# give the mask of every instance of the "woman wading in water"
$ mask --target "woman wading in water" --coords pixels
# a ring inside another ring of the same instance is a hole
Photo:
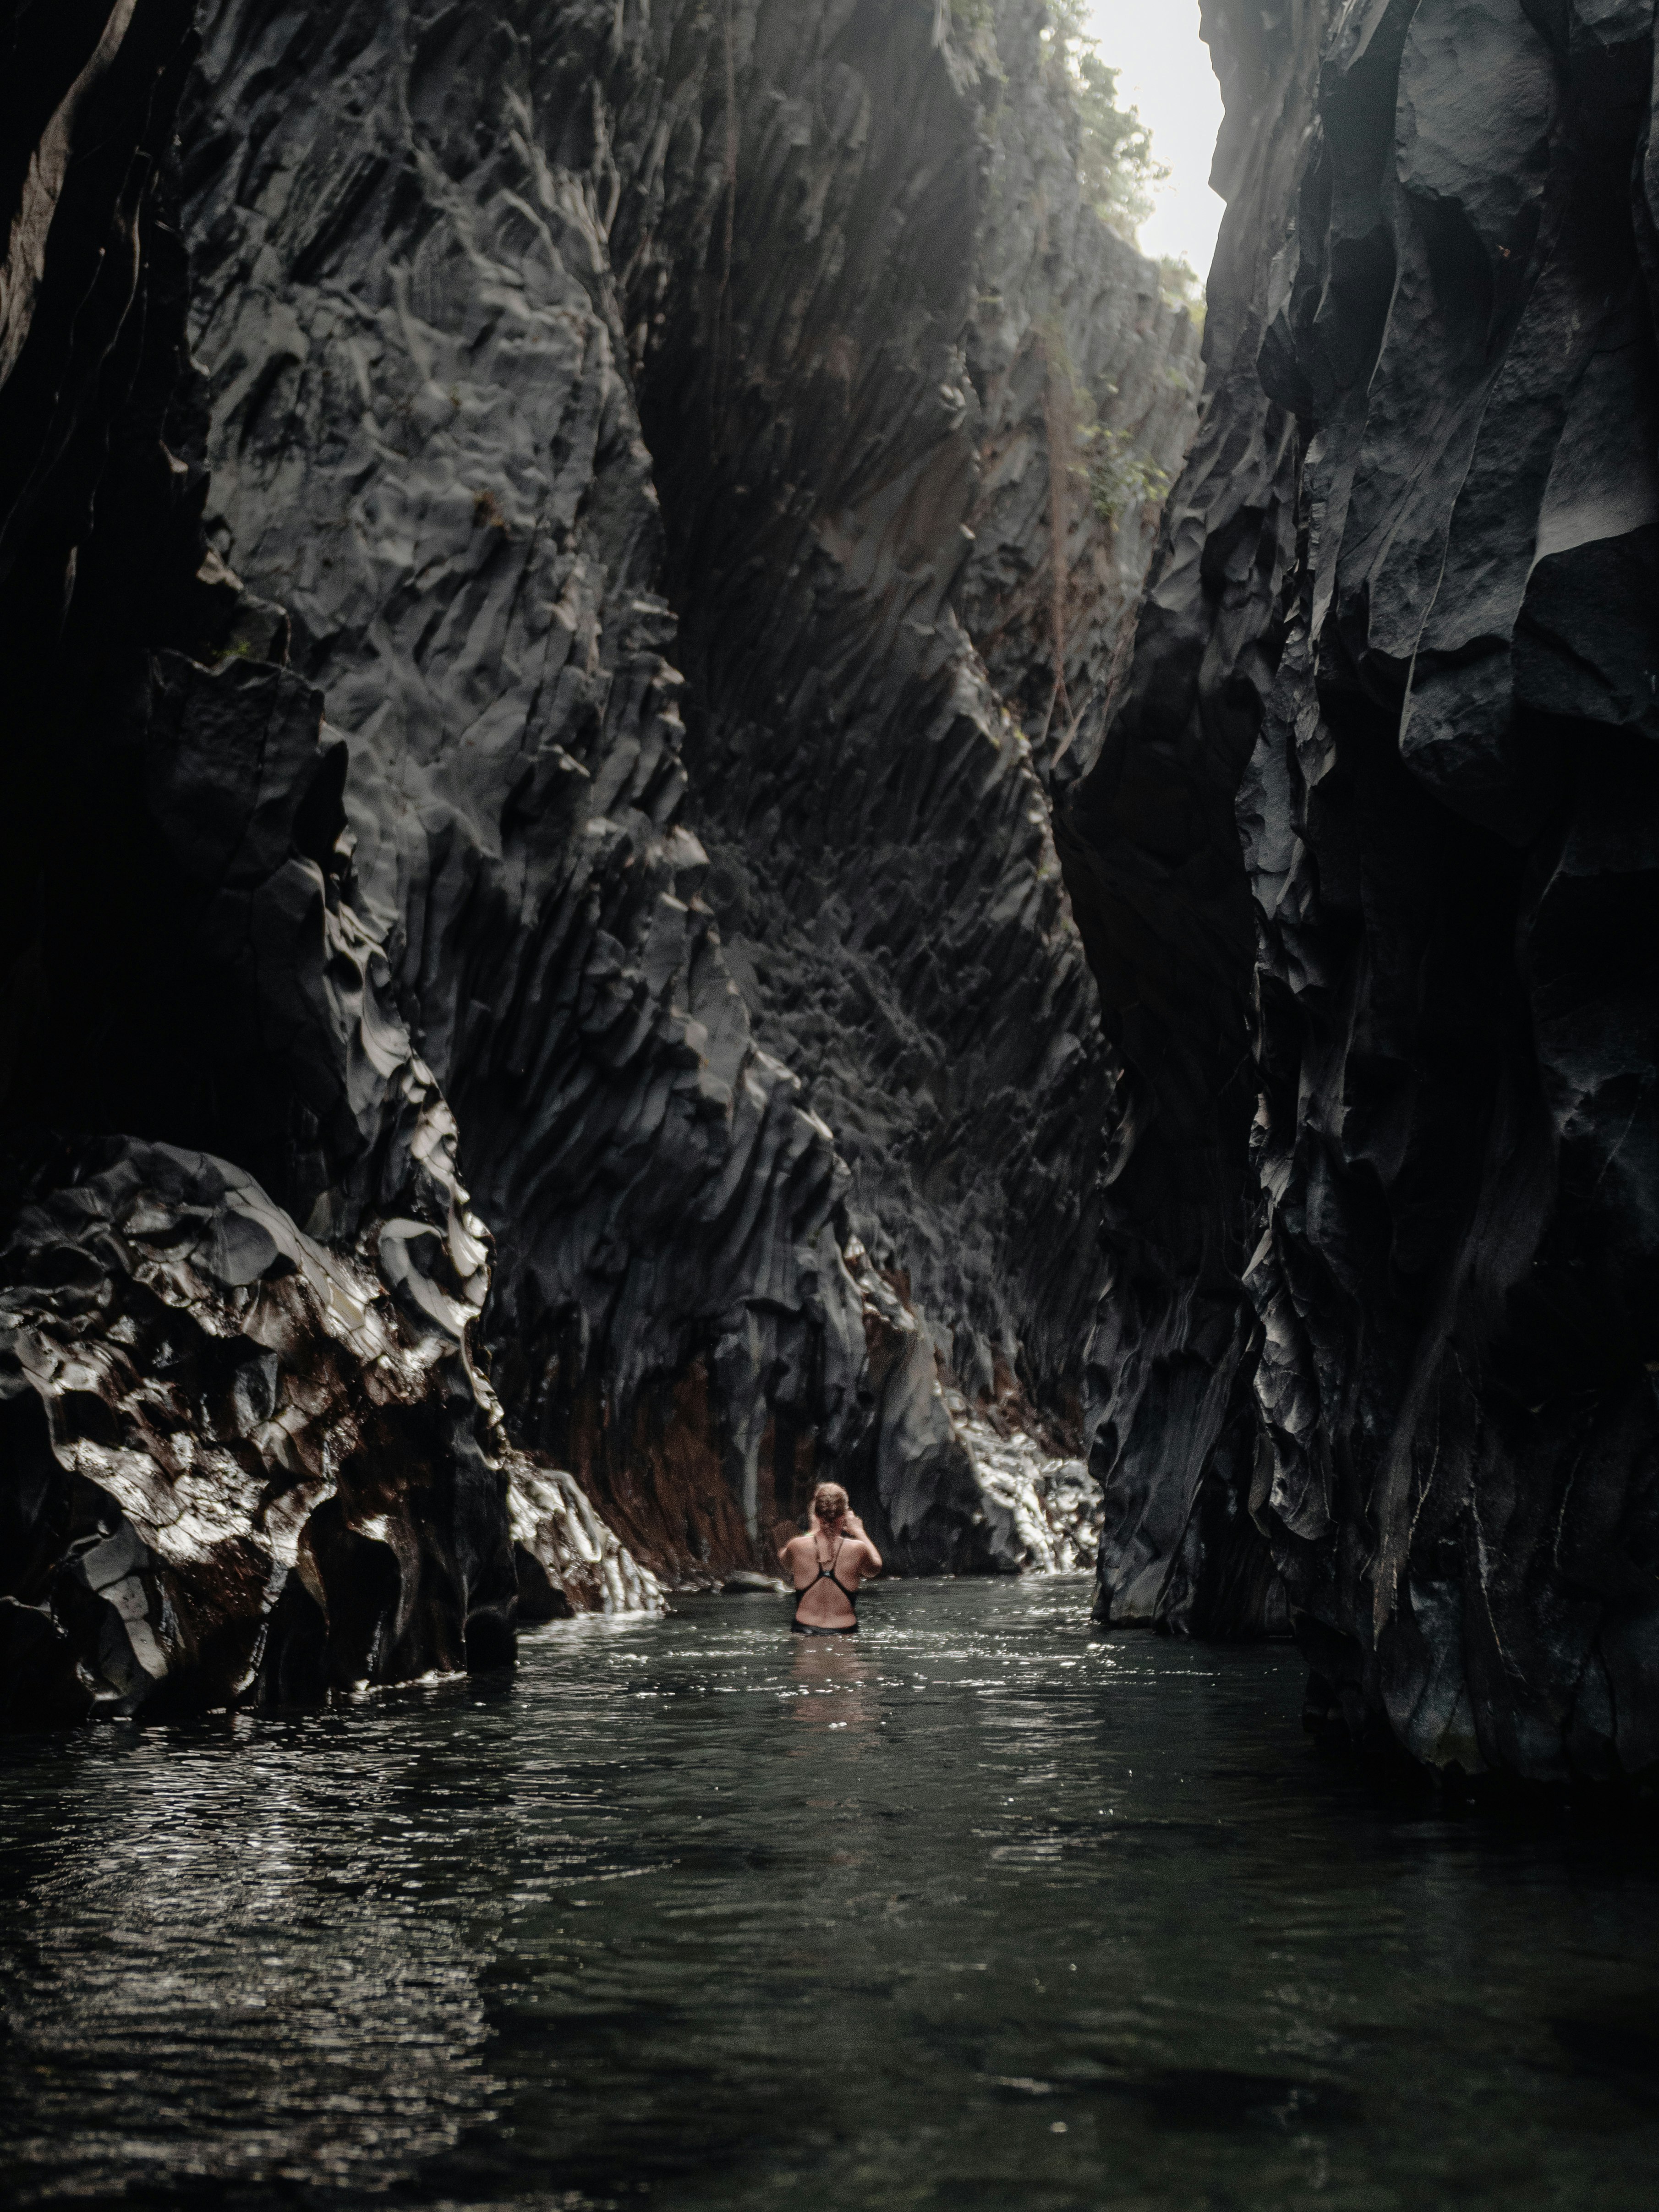
[[[792,1625],[794,1632],[811,1636],[856,1634],[859,1627],[855,1604],[860,1583],[880,1574],[883,1563],[879,1552],[867,1536],[858,1516],[851,1511],[846,1491],[837,1484],[820,1483],[813,1495],[810,1530],[782,1544],[777,1556],[792,1575],[798,1597]]]

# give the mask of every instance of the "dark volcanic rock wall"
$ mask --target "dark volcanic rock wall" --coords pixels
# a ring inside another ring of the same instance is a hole
[[[306,1238],[256,1185],[208,1156],[114,1140],[44,1161],[0,1259],[0,1431],[9,1479],[0,1499],[9,1594],[0,1600],[0,1723],[58,1723],[96,1710],[122,1714],[318,1698],[330,1689],[501,1662],[511,1656],[517,1583],[496,1468],[489,1463],[464,1353],[467,1310],[436,1316],[401,1303],[383,1273]]]
[[[704,892],[765,1037],[799,1073],[854,1171],[847,1214],[870,1255],[936,1327],[944,1354],[975,1395],[1015,1375],[1040,1407],[1078,1419],[1079,1349],[1097,1286],[1097,1176],[1115,1080],[1061,888],[1037,775],[1071,720],[1054,706],[1048,415],[1089,407],[1171,459],[1187,429],[1188,325],[1156,298],[1155,272],[1085,211],[1038,37],[1042,9],[1008,6],[996,15],[999,82],[935,52],[925,9],[848,4],[732,11],[738,130],[728,162],[723,90],[679,176],[666,120],[697,88],[676,82],[675,53],[696,11],[666,11],[641,94],[621,105],[611,145],[624,188],[612,237],[669,540],[669,574],[689,683],[692,818],[713,862]],[[1103,530],[1073,473],[1069,439],[1063,497],[1067,703],[1103,681],[1145,555],[1139,509]],[[711,17],[702,34],[721,62],[720,24]]]
[[[0,1046],[0,1680],[10,1722],[306,1696],[510,1656],[514,1620],[655,1599],[638,1559],[706,1580],[753,1562],[769,1524],[828,1470],[853,1482],[898,1564],[1017,1567],[1041,1452],[1009,1428],[1076,1429],[1078,1345],[1098,1287],[1095,1222],[1115,1079],[1049,839],[1047,791],[1086,759],[1150,532],[1152,495],[1191,422],[1192,330],[1079,201],[1070,101],[1033,0],[1006,0],[968,33],[923,0],[355,6],[86,3],[9,19],[0,382],[0,684],[9,707]]]
[[[390,997],[386,959],[341,893],[343,748],[321,733],[319,696],[282,663],[287,619],[246,592],[204,547],[196,386],[185,349],[186,270],[168,167],[174,110],[192,55],[190,9],[151,0],[135,7],[23,10],[11,18],[0,396],[0,686],[7,704],[3,894],[9,947],[0,1021],[0,1674],[9,1720],[295,1693],[508,1656],[519,1571],[508,1518],[511,1455],[471,1347],[489,1276],[488,1240],[455,1177],[453,1121]],[[517,1548],[561,1567],[540,1516]]]
[[[1139,884],[1202,867],[1215,923],[1175,939],[1215,1014],[1124,1036],[1150,1129],[1120,1184],[1146,1214],[1174,1188],[1177,1142],[1209,1181],[1194,1238],[1158,1254],[1168,1279],[1126,1325],[1127,1367],[1148,1377],[1127,1404],[1113,1482],[1158,1548],[1181,1516],[1136,1419],[1174,1371],[1206,1372],[1226,1419],[1191,1437],[1185,1480],[1249,1506],[1270,1543],[1315,1670],[1312,1711],[1359,1732],[1382,1723],[1421,1760],[1547,1778],[1638,1773],[1659,1759],[1659,1129],[1655,1126],[1657,547],[1653,6],[1632,0],[1444,0],[1267,9],[1243,1],[1206,9],[1227,87],[1233,199],[1212,290],[1210,413],[1141,625],[1131,698],[1077,817],[1073,888],[1103,980],[1113,975],[1104,929]],[[1255,910],[1254,1128],[1235,1094],[1206,1116],[1168,1067],[1214,1076],[1243,1045],[1249,896]],[[1225,1552],[1198,1546],[1194,1605],[1211,1601]],[[1235,791],[1245,866],[1223,833]],[[1251,1322],[1229,1291],[1243,1255]],[[1254,1374],[1255,1463],[1242,1407]],[[1185,794],[1173,820],[1147,791]]]
[[[674,819],[685,782],[655,497],[618,347],[605,251],[585,183],[547,164],[528,48],[497,11],[224,9],[210,17],[185,170],[193,211],[197,348],[213,375],[215,507],[226,550],[290,610],[295,663],[321,684],[351,747],[352,895],[381,934],[395,988],[465,1126],[480,1208],[501,1237],[493,1335],[520,1429],[596,1483],[632,1538],[674,1566],[746,1558],[775,1421],[844,1426],[864,1357],[860,1303],[827,1224],[845,1173],[784,1069],[756,1051],[708,915],[687,903],[702,855]]]
[[[1252,958],[1250,905],[1235,819],[1235,796],[1264,718],[1282,646],[1281,606],[1295,548],[1299,446],[1295,416],[1267,399],[1258,374],[1270,240],[1281,240],[1295,203],[1326,12],[1316,0],[1298,0],[1266,21],[1247,9],[1209,11],[1204,21],[1229,107],[1213,174],[1229,207],[1207,293],[1206,411],[1186,470],[1171,495],[1130,665],[1096,765],[1059,824],[1068,885],[1127,1079],[1104,1226],[1110,1265],[1089,1362],[1103,1409],[1092,1453],[1108,1504],[1100,1566],[1102,1614],[1200,1634],[1252,1634],[1284,1620],[1267,1546],[1246,1510],[1258,1434],[1250,1384],[1258,1328],[1239,1284],[1253,1238],[1254,1192],[1246,1157],[1255,1091],[1246,1022]]]
[[[1156,299],[1152,271],[1080,210],[1065,112],[1037,47],[1038,8],[997,11],[1008,64],[933,45],[933,11],[919,4],[267,9],[228,0],[210,11],[185,138],[196,344],[212,385],[213,532],[222,555],[292,616],[295,657],[349,745],[350,898],[381,935],[399,1006],[456,1113],[475,1204],[496,1236],[495,1376],[519,1431],[583,1476],[636,1547],[672,1572],[720,1572],[830,1468],[851,1480],[900,1559],[921,1568],[1011,1559],[1007,1517],[987,1498],[939,1387],[941,1361],[977,1394],[1076,1425],[1078,1347],[1098,1288],[1093,1188],[1114,1079],[1060,886],[1037,764],[963,625],[1001,608],[990,659],[1048,759],[1058,750],[1048,588],[1029,532],[1048,507],[1047,444],[1060,383],[1068,458],[1084,414],[1169,466],[1188,423],[1191,330]],[[1066,704],[1104,678],[1145,545],[1139,510],[1104,525],[1075,493],[1070,458],[1062,489]]]
[[[278,665],[287,625],[203,554],[191,401],[184,346],[185,265],[162,176],[178,90],[190,58],[186,11],[158,7],[15,22],[8,87],[29,139],[10,182],[5,371],[5,572],[0,623],[9,717],[4,1114],[9,1136],[0,1398],[6,1407],[0,1639],[10,1720],[295,1694],[506,1656],[515,1598],[542,1612],[641,1593],[578,1498],[501,1449],[492,1401],[470,1364],[468,1340],[488,1279],[485,1244],[453,1179],[453,1124],[392,1005],[380,945],[339,897],[343,748],[319,739],[318,696]],[[167,1133],[252,1161],[283,1202],[337,1244],[325,1253],[236,1170],[162,1148],[40,1145],[42,1124]]]

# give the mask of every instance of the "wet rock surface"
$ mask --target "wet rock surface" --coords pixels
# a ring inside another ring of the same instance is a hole
[[[1651,729],[1656,406],[1652,6],[1462,1],[1269,9],[1216,0],[1204,12],[1230,102],[1221,155],[1231,204],[1211,295],[1205,430],[1170,507],[1125,700],[1065,841],[1069,878],[1142,1126],[1114,1196],[1115,1400],[1096,1459],[1108,1486],[1105,1601],[1127,1613],[1161,1565],[1175,1622],[1214,1620],[1253,1536],[1270,1551],[1314,1669],[1310,1718],[1363,1735],[1382,1729],[1428,1764],[1553,1779],[1639,1774],[1659,1758],[1659,1468],[1654,923],[1659,794]],[[1177,1401],[1188,1422],[1173,1479],[1158,1462]]]
[[[306,1238],[255,1183],[210,1156],[119,1142],[43,1163],[0,1259],[0,1413],[9,1474],[3,1500],[6,1590],[0,1602],[7,1721],[62,1723],[94,1711],[124,1716],[241,1702],[301,1702],[337,1690],[501,1662],[511,1656],[515,1583],[502,1525],[507,1474],[484,1453],[462,1329],[434,1322],[428,1298],[399,1297],[386,1279],[409,1278],[392,1248],[406,1224],[384,1224],[380,1267]]]
[[[1084,1460],[1044,1449],[1042,1440],[1004,1420],[999,1426],[987,1413],[969,1407],[963,1401],[951,1408],[973,1453],[979,1478],[987,1495],[1010,1516],[1012,1540],[1005,1542],[1005,1564],[1012,1571],[1068,1572],[1095,1569],[1102,1534],[1102,1499],[1099,1487]]]
[[[664,1601],[657,1580],[633,1558],[595,1509],[589,1497],[569,1473],[533,1462],[524,1454],[510,1449],[503,1455],[507,1470],[507,1506],[517,1585],[517,1618],[524,1625],[589,1612],[616,1613],[659,1611]]]

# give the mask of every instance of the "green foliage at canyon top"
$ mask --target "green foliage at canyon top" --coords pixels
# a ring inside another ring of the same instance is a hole
[[[1134,108],[1119,104],[1119,70],[1105,60],[1091,27],[1088,0],[1046,0],[1048,22],[1042,36],[1049,63],[1066,93],[1076,122],[1076,148],[1079,174],[1087,197],[1103,222],[1132,245],[1139,246],[1139,228],[1152,212],[1158,186],[1169,176],[1168,167],[1157,160],[1150,132]],[[1184,260],[1164,258],[1160,289],[1169,304],[1183,307],[1200,327],[1205,307],[1202,281]],[[995,0],[949,0],[951,16],[960,28],[987,40],[988,52],[994,54]]]
[[[1152,211],[1157,187],[1170,173],[1155,157],[1150,134],[1134,109],[1118,105],[1118,70],[1105,61],[1091,29],[1087,0],[1048,0],[1048,26],[1044,38],[1057,66],[1065,71],[1079,125],[1079,165],[1085,191],[1103,221],[1132,243],[1138,243],[1139,228]]]

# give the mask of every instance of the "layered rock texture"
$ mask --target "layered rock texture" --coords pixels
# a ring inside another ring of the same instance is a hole
[[[1176,460],[1190,420],[1194,337],[1143,263],[1084,210],[1038,7],[1007,7],[975,53],[937,44],[928,7],[734,3],[732,6],[210,9],[184,137],[194,342],[211,400],[210,530],[224,560],[290,614],[295,666],[321,689],[349,751],[348,892],[383,945],[397,1001],[457,1117],[473,1200],[498,1244],[488,1332],[515,1431],[580,1476],[639,1554],[672,1576],[727,1572],[830,1472],[848,1480],[896,1561],[915,1569],[1013,1564],[1019,1547],[952,1417],[940,1383],[1077,1428],[1080,1345],[1098,1288],[1094,1193],[1114,1079],[1053,850],[1042,775],[1109,665],[1148,546],[1145,514],[1097,514],[1082,476],[1096,420],[1155,469]],[[1060,407],[1065,461],[1052,499],[1048,440]]]
[[[1272,1563],[1314,1668],[1310,1716],[1364,1735],[1380,1729],[1428,1764],[1550,1779],[1638,1774],[1659,1758],[1659,1128],[1656,1125],[1656,603],[1659,173],[1652,145],[1654,8],[1640,0],[1368,0],[1368,4],[1206,0],[1206,25],[1229,101],[1218,170],[1231,204],[1210,294],[1206,420],[1169,516],[1121,704],[1066,835],[1067,876],[1125,1060],[1133,1142],[1112,1194],[1111,1402],[1095,1456],[1108,1488],[1103,1593],[1109,1609],[1248,1628],[1275,1603]]]
[[[1069,103],[1029,0],[955,20],[923,0],[339,6],[82,0],[16,12],[9,33],[0,337],[0,674],[8,703],[0,1301],[0,1671],[11,1722],[318,1695],[509,1656],[517,1620],[657,1601],[657,1583],[750,1570],[821,1474],[848,1480],[896,1562],[912,1570],[1054,1564],[1091,1510],[1067,1455],[1085,1420],[1078,1351],[1101,1285],[1097,1231],[1117,1082],[1049,836],[1048,794],[1083,764],[1152,538],[1149,495],[1177,464],[1193,416],[1196,341],[1143,263],[1080,205]]]
[[[5,1498],[11,1601],[0,1608],[13,1716],[53,1719],[228,1703],[247,1693],[279,1701],[508,1656],[516,1578],[500,1514],[498,1471],[483,1458],[461,1332],[404,1310],[380,1271],[306,1238],[256,1185],[210,1157],[118,1143],[42,1164],[42,1196],[26,1196],[0,1265],[0,1406],[10,1472]]]

